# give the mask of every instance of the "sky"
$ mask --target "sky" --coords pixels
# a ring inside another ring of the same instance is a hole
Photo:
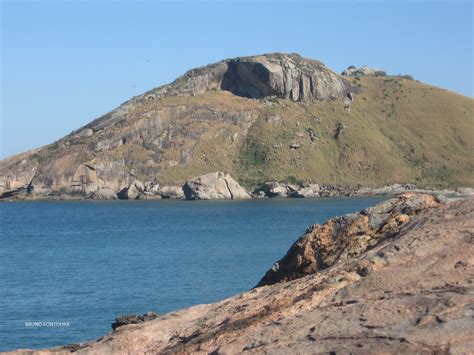
[[[205,1],[116,1],[106,0],[84,1],[46,1],[0,0],[1,24],[0,159],[18,153],[53,142],[116,107],[133,96],[172,81],[187,70],[227,58],[271,52],[295,52],[307,57],[319,60],[338,73],[350,65],[367,65],[382,69],[392,74],[410,74],[418,80],[473,97],[473,2],[457,0],[435,1],[418,0],[342,1],[281,0]]]

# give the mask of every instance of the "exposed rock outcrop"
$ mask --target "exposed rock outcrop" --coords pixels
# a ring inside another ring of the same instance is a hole
[[[107,353],[152,353],[175,354],[213,353],[234,354],[240,353],[295,354],[438,353],[465,354],[474,352],[473,317],[474,281],[474,202],[472,198],[444,204],[436,203],[431,196],[410,195],[388,201],[352,218],[344,217],[357,230],[369,230],[364,219],[371,215],[382,215],[386,220],[379,226],[391,230],[392,234],[361,253],[359,239],[365,240],[365,236],[350,232],[351,227],[346,227],[335,233],[335,241],[325,239],[324,251],[332,248],[340,258],[338,262],[325,258],[331,265],[324,269],[290,281],[257,288],[213,304],[200,305],[161,316],[157,319],[137,324],[124,325],[98,340],[49,350],[43,353],[68,353],[73,348],[78,354]],[[344,250],[338,246],[337,239],[348,247]],[[306,248],[311,254],[316,249]],[[329,229],[333,230],[332,225],[324,224]],[[349,257],[352,250],[356,253]]]
[[[207,174],[186,182],[183,187],[184,194],[188,200],[206,200],[229,199],[249,199],[250,195],[228,174],[221,172],[216,172]]]
[[[182,187],[180,186],[170,186],[166,185],[161,187],[160,186],[159,195],[164,199],[184,199],[185,195]]]
[[[135,181],[132,183],[127,187],[121,190],[118,194],[118,198],[121,199],[125,199],[132,200],[139,199],[143,196],[145,192],[145,188],[142,182],[138,181]]]
[[[290,194],[289,197],[296,198],[313,198],[320,197],[321,195],[321,189],[319,185],[317,184],[309,184],[308,186],[293,190]]]
[[[439,206],[437,200],[431,195],[407,193],[358,213],[354,213],[332,219],[321,225],[317,224],[309,227],[307,231],[290,249],[287,254],[270,269],[258,284],[257,287],[295,279],[327,268],[338,262],[346,261],[358,256],[379,243],[395,235],[411,221],[412,217],[429,208]]]
[[[91,199],[96,200],[114,200],[118,198],[117,193],[113,190],[109,188],[100,188],[91,195]]]
[[[110,188],[125,198],[167,198],[172,196],[156,187],[145,187],[144,191],[131,185],[137,180],[165,186],[178,185],[207,171],[231,171],[236,180],[254,183],[282,179],[297,175],[300,180],[345,186],[375,186],[416,180],[420,186],[429,186],[434,182],[447,186],[473,185],[472,139],[465,127],[472,122],[473,100],[400,77],[378,78],[375,70],[353,68],[355,73],[361,73],[361,78],[338,75],[317,61],[294,54],[271,53],[257,56],[228,59],[190,71],[172,83],[132,98],[115,109],[51,144],[0,161],[0,199],[55,199],[64,198],[85,199],[101,188]],[[446,145],[442,150],[436,142],[442,138]],[[381,114],[393,117],[389,120],[379,120]],[[439,105],[426,105],[426,97]],[[418,135],[418,131],[424,131],[423,138]]]
[[[287,197],[288,195],[288,190],[286,184],[278,182],[266,182],[259,190],[263,191],[264,193],[267,197]]]
[[[231,92],[236,95],[251,98],[261,99],[267,97],[276,97],[290,99],[294,101],[324,100],[333,99],[344,96],[351,90],[355,90],[336,74],[329,70],[319,61],[306,59],[296,54],[288,54],[274,53],[264,55],[238,58],[225,60],[208,66],[191,70],[171,84],[167,86],[153,90],[144,95],[148,98],[153,97],[159,98],[168,95],[196,95],[212,89],[219,89]]]
[[[134,324],[138,324],[149,321],[153,320],[159,317],[157,313],[150,311],[142,315],[128,315],[117,317],[114,323],[111,324],[111,326],[114,331],[118,328],[125,325]]]
[[[354,66],[351,66],[344,70],[341,74],[341,75],[346,76],[386,76],[386,75],[385,71],[378,69],[372,68],[365,65],[365,66],[358,68]]]

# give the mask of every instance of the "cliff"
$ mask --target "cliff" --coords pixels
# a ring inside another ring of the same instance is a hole
[[[288,254],[279,264],[284,273],[267,274],[260,284],[265,285],[214,304],[202,305],[160,316],[149,314],[137,318],[142,323],[125,325],[134,319],[115,324],[116,330],[96,341],[47,350],[37,353],[128,353],[203,354],[266,353],[276,354],[305,353],[440,353],[461,354],[474,352],[473,318],[474,286],[474,198],[446,202],[428,195],[406,194],[361,212],[332,219],[322,225],[313,226],[293,245]]]

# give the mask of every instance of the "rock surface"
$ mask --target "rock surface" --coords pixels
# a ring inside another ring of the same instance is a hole
[[[358,68],[354,66],[351,66],[344,70],[341,74],[341,75],[346,76],[385,76],[386,74],[383,70],[372,68],[365,65],[365,66]]]
[[[160,188],[159,193],[163,199],[184,199],[185,195],[182,187],[180,186],[171,186],[165,185]]]
[[[107,353],[218,354],[254,353],[287,354],[329,353],[344,354],[391,353],[431,353],[465,354],[474,352],[474,315],[472,307],[474,300],[474,198],[439,204],[431,196],[410,194],[381,204],[364,213],[345,218],[354,226],[343,228],[335,237],[348,247],[344,250],[330,242],[320,250],[329,256],[329,250],[347,255],[336,262],[326,259],[331,265],[319,271],[314,271],[288,282],[278,282],[272,285],[260,287],[213,304],[200,305],[161,316],[157,319],[139,324],[125,325],[96,341],[52,349],[36,353],[68,353],[72,349],[79,354]],[[383,216],[380,228],[390,230],[392,234],[381,238],[367,250],[360,251],[358,239],[366,240],[365,236],[351,233],[352,228],[373,233],[366,216]],[[313,236],[315,229],[307,232]],[[351,241],[346,238],[350,233]]]
[[[223,172],[216,172],[207,174],[186,182],[183,187],[183,191],[187,200],[207,200],[230,199],[250,199],[251,197],[230,175]]]
[[[323,270],[333,265],[337,262],[343,262],[358,256],[382,241],[392,237],[397,234],[421,211],[438,206],[436,199],[431,195],[422,195],[406,193],[400,196],[358,213],[354,213],[332,219],[323,224],[310,226],[307,231],[290,249],[287,254],[270,269],[258,284],[257,287],[295,279]]]
[[[113,200],[118,199],[118,197],[115,191],[109,188],[100,188],[91,195],[91,199],[96,200]]]
[[[194,95],[201,94],[210,89],[221,89],[243,97],[260,99],[267,97],[276,97],[288,99],[295,101],[306,101],[314,99],[323,100],[332,99],[344,96],[351,90],[350,85],[318,61],[303,58],[297,54],[289,54],[273,53],[264,55],[238,58],[225,60],[206,67],[198,68],[190,71],[168,86],[154,90],[146,94],[149,97],[161,97],[165,95]]]
[[[111,326],[114,331],[120,327],[126,325],[133,324],[137,324],[153,320],[159,317],[157,313],[150,311],[142,315],[129,315],[117,317],[114,323],[111,324]]]

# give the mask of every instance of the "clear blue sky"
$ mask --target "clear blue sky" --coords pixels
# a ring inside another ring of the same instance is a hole
[[[278,51],[299,53],[304,56],[318,59],[337,72],[352,64],[379,67],[393,74],[410,74],[419,80],[473,97],[473,6],[471,1],[325,1],[176,1],[172,2],[146,1],[41,1],[1,0],[1,132],[0,157],[4,157],[52,142],[113,108],[133,96],[171,81],[189,69],[230,57]]]

